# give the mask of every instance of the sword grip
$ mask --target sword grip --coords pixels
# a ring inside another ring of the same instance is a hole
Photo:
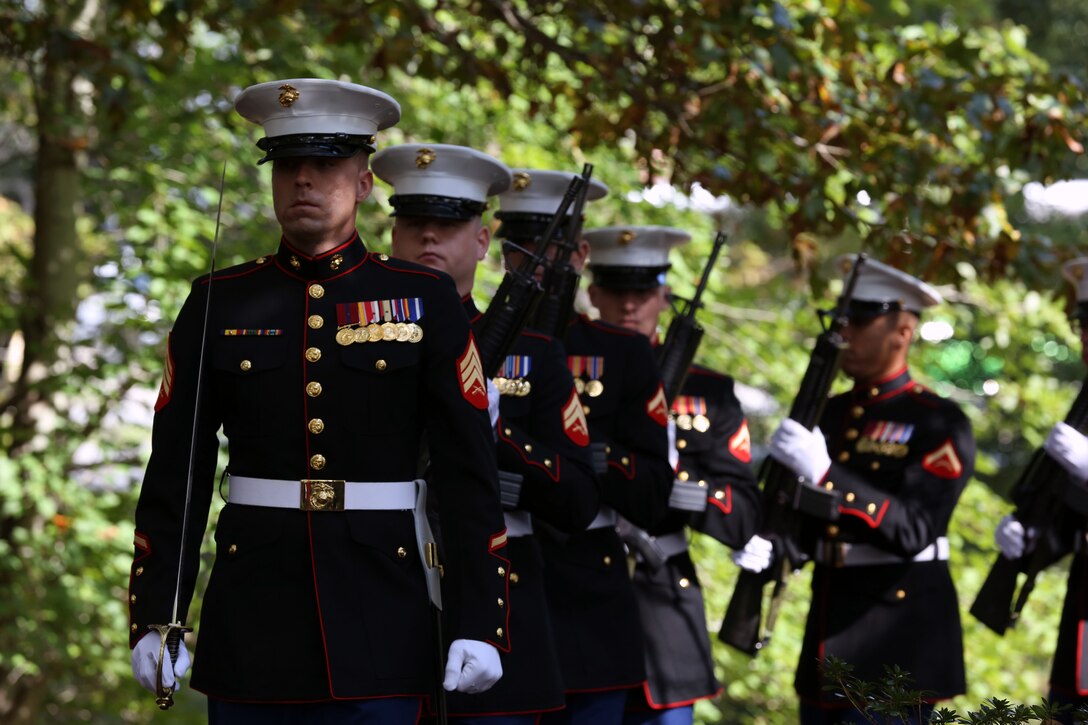
[[[162,684],[163,667],[167,666],[172,667],[176,663],[180,649],[181,638],[184,633],[192,631],[191,628],[185,627],[178,622],[165,625],[149,625],[149,628],[157,632],[160,636],[160,650],[156,675],[156,703],[160,710],[167,710],[174,704],[172,696],[177,686],[167,687]]]

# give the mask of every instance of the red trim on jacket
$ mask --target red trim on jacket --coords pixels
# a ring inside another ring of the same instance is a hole
[[[220,281],[239,278],[266,269],[271,268],[271,265],[263,264],[231,274],[217,274],[213,277],[215,281]],[[199,280],[200,285],[207,285],[212,277],[206,276]]]
[[[731,513],[732,509],[732,503],[731,486],[727,485],[724,489],[725,493],[724,497],[725,503],[713,496],[707,496],[708,503],[710,503],[720,509],[723,514],[727,515]]]
[[[704,695],[683,701],[671,703],[657,703],[653,701],[648,682],[644,682],[642,687],[647,705],[654,710],[660,710],[675,709],[690,706],[701,700],[716,698],[722,693],[723,689],[720,685],[713,694]]]
[[[500,417],[499,424],[497,427],[499,439],[508,444],[516,450],[526,464],[538,468],[554,481],[558,482],[560,475],[560,456],[555,454],[554,461],[554,471],[550,469],[541,463],[530,459],[526,454],[522,446],[517,443],[511,438],[505,435]]]
[[[840,514],[845,515],[852,515],[858,517],[873,529],[878,528],[889,506],[890,501],[886,499],[875,516],[869,514],[858,509],[848,508],[844,506],[839,507]]]

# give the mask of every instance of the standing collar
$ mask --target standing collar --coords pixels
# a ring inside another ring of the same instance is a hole
[[[862,403],[873,402],[890,397],[911,387],[912,379],[908,368],[904,368],[881,380],[864,384],[856,383],[852,391],[853,398]]]
[[[365,261],[368,253],[365,245],[356,231],[347,241],[335,248],[316,256],[308,256],[291,245],[287,240],[282,238],[276,256],[277,264],[285,271],[293,276],[306,280],[326,280],[340,275],[354,268]]]

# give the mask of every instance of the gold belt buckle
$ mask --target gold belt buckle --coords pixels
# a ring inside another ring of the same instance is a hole
[[[301,479],[300,484],[300,509],[304,511],[343,511],[345,503],[345,480]]]

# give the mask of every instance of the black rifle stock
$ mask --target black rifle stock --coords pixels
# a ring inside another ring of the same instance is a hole
[[[703,329],[696,319],[696,312],[701,305],[701,299],[706,289],[711,271],[727,238],[724,232],[718,232],[694,295],[672,319],[668,328],[664,341],[657,351],[658,367],[662,377],[666,400],[671,405],[682,388],[704,333]]]
[[[1055,550],[1052,536],[1047,535],[1063,509],[1071,508],[1079,513],[1088,513],[1083,486],[1068,481],[1068,474],[1040,447],[1033,454],[1029,463],[1013,487],[1013,499],[1018,504],[1014,515],[1026,531],[1025,551],[1019,559],[1011,559],[999,553],[969,612],[980,622],[999,635],[1016,624],[1039,573],[1065,552]],[[1082,432],[1088,427],[1088,377],[1063,422]],[[1020,573],[1026,576],[1017,591]]]
[[[565,332],[573,314],[574,300],[579,284],[579,275],[570,262],[571,255],[576,250],[581,237],[583,210],[590,187],[593,165],[586,163],[581,174],[582,186],[575,200],[570,220],[562,242],[558,244],[555,256],[546,269],[544,276],[544,294],[537,308],[532,324],[533,328],[561,340],[565,338]]]
[[[775,547],[773,564],[761,573],[741,570],[718,635],[719,640],[749,655],[755,655],[769,643],[788,576],[792,570],[799,568],[807,559],[799,543],[799,532],[804,515],[826,520],[838,518],[839,493],[817,488],[769,456],[761,466],[759,478],[762,483],[764,519],[760,536],[772,541]],[[788,416],[810,430],[817,425],[839,365],[839,359],[844,345],[840,333],[848,321],[847,312],[859,271],[867,256],[858,255],[830,325],[818,337],[810,360]],[[768,583],[774,584],[767,616],[763,618],[764,590]]]
[[[538,305],[543,294],[543,288],[535,277],[536,267],[547,266],[547,248],[554,238],[561,223],[565,220],[566,212],[582,188],[582,177],[573,177],[556,212],[534,250],[517,269],[507,272],[481,321],[477,341],[485,374],[490,378],[497,374],[510,351]]]

